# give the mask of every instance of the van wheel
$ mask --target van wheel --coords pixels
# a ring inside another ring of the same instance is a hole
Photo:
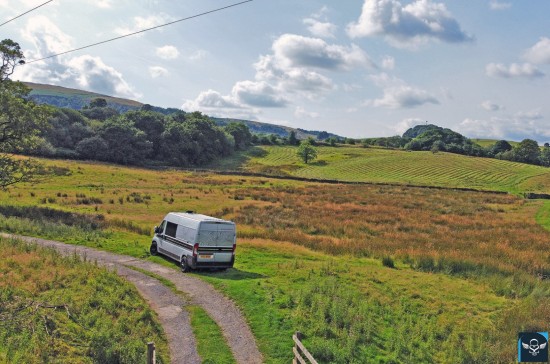
[[[153,257],[154,256],[158,254],[157,244],[156,243],[152,243],[150,249],[150,253]]]
[[[184,273],[186,273],[190,271],[191,270],[188,264],[187,265],[187,260],[185,256],[183,256],[180,263],[181,271]]]

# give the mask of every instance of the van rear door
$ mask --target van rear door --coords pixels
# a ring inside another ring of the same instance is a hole
[[[228,222],[212,222],[209,221],[200,223],[197,239],[199,246],[197,260],[198,263],[204,263],[211,262],[212,264],[219,263],[226,263],[231,261],[233,254],[233,247],[236,241],[236,235],[235,224]]]

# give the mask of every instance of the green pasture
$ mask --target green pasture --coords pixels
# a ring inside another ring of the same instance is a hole
[[[546,281],[540,281],[519,270],[512,274],[487,273],[474,277],[430,269],[429,263],[416,270],[407,260],[395,260],[393,269],[379,259],[344,254],[332,255],[280,240],[280,231],[259,225],[245,227],[246,236],[262,235],[266,238],[239,238],[235,268],[223,273],[198,272],[193,274],[210,282],[236,302],[245,314],[267,363],[288,363],[291,358],[291,333],[299,330],[305,334],[305,342],[320,362],[347,363],[375,362],[382,363],[439,362],[464,363],[512,362],[515,357],[513,342],[518,330],[537,329],[550,315],[546,310],[550,289]],[[11,206],[32,207],[77,213],[85,223],[70,226],[66,217],[42,217],[14,216],[0,218],[0,230],[60,240],[151,260],[173,268],[175,274],[181,274],[173,261],[159,257],[150,257],[148,253],[152,229],[168,211],[194,210],[202,213],[233,219],[247,206],[267,207],[275,201],[291,213],[292,203],[277,200],[275,193],[290,193],[299,201],[300,192],[311,186],[323,191],[323,185],[296,181],[240,176],[219,176],[211,174],[171,171],[156,171],[103,164],[53,160],[43,160],[46,165],[55,169],[58,174],[35,185],[22,184],[0,192],[1,206],[6,215],[15,211]],[[342,147],[335,153],[330,153],[331,148],[322,148],[318,164],[299,168],[321,168],[369,155],[372,161],[394,155],[395,160],[414,153]],[[292,148],[272,147],[262,159],[277,168],[293,158]],[[215,325],[203,312],[191,309],[195,329]],[[522,209],[538,208],[539,204],[524,207],[518,202],[497,212],[512,219]],[[200,350],[209,352],[208,334],[196,330]],[[454,158],[454,155],[419,153],[433,163],[437,159]],[[460,223],[468,223],[476,211],[462,211]],[[504,176],[499,186],[511,186],[514,179],[510,174]],[[84,221],[99,214],[98,227]],[[246,163],[257,168],[260,157],[253,157]],[[221,354],[208,359],[213,363],[226,361]],[[379,191],[383,195],[392,193],[391,187]],[[491,207],[489,199],[482,208],[486,212]],[[345,208],[350,202],[343,202],[333,207]],[[396,195],[404,195],[400,188],[395,188]],[[214,328],[219,344],[223,339]],[[430,198],[428,192],[416,198]],[[403,229],[396,238],[407,235]],[[519,183],[526,183],[527,179],[518,178]],[[443,201],[445,195],[438,195],[437,199]],[[535,311],[540,313],[535,317],[530,314]]]
[[[366,182],[461,188],[470,188],[484,190],[506,191],[511,193],[534,192],[550,192],[550,169],[543,167],[488,158],[473,157],[441,152],[437,153],[344,146],[334,147],[317,146],[318,159],[306,165],[296,155],[296,147],[288,146],[263,146],[218,163],[212,166],[221,169],[239,169],[244,171],[276,175],[355,182]]]

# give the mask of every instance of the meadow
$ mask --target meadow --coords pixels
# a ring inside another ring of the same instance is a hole
[[[511,192],[517,194],[524,192],[550,192],[550,172],[548,168],[488,158],[473,157],[441,152],[416,152],[378,148],[364,148],[357,146],[317,147],[318,153],[317,159],[306,165],[296,155],[296,147],[288,146],[262,146],[215,163],[209,167],[216,169],[239,169],[243,171],[273,175],[345,181],[350,182],[368,182],[406,185],[435,186]]]
[[[550,320],[550,285],[544,277],[550,276],[550,254],[546,246],[550,235],[537,221],[545,220],[549,208],[538,201],[526,201],[513,195],[400,186],[328,184],[266,178],[172,171],[157,171],[108,165],[54,160],[45,163],[61,173],[36,185],[20,185],[0,193],[1,208],[0,230],[46,237],[149,259],[177,269],[174,263],[159,257],[148,257],[152,229],[167,212],[191,210],[235,221],[239,227],[236,267],[224,273],[193,273],[210,282],[238,303],[249,322],[268,364],[288,362],[291,355],[291,335],[296,329],[304,333],[306,344],[321,362],[347,363],[364,361],[386,363],[432,362],[474,363],[515,361],[515,338],[519,330],[543,329]]]
[[[0,343],[0,363],[47,363],[52,362],[75,363],[133,363],[142,362],[146,356],[146,342],[154,340],[158,349],[157,363],[168,363],[168,350],[163,331],[154,313],[132,285],[116,275],[90,262],[83,262],[78,256],[62,257],[51,249],[40,248],[11,239],[0,238]]]

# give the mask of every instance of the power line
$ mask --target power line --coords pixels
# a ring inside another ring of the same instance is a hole
[[[167,23],[149,28],[127,34],[117,37],[95,43],[63,52],[37,59],[32,60],[25,63],[28,64],[52,58],[69,53],[84,49],[103,44],[145,32],[188,20],[206,15],[224,10],[230,8],[238,6],[252,1],[254,0],[247,0],[236,3],[198,14],[191,16]]]
[[[0,27],[6,24],[23,16],[45,5],[53,1],[54,0],[50,0],[48,1],[47,1],[17,16],[1,24],[0,23]]]

